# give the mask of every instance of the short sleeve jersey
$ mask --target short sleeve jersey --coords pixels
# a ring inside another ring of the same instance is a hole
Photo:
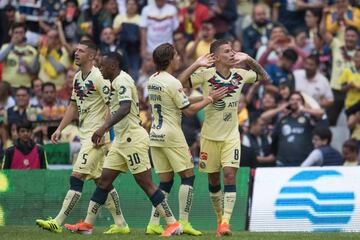
[[[237,109],[241,91],[245,83],[254,83],[257,79],[257,75],[253,70],[248,71],[244,69],[231,69],[231,74],[227,79],[217,72],[215,68],[207,68],[209,69],[200,70],[192,74],[190,78],[191,84],[193,86],[201,86],[203,91],[204,96],[208,96],[210,91],[213,89],[218,89],[222,87],[227,87],[228,91],[226,97],[216,102],[205,107],[205,118],[201,132],[201,136],[207,139],[215,141],[221,141],[238,138],[239,137],[238,128]]]
[[[109,104],[110,88],[110,81],[104,80],[99,69],[93,66],[89,74],[84,79],[80,70],[75,76],[73,83],[73,90],[71,98],[72,101],[75,101],[78,109],[79,117],[79,133],[81,141],[86,142],[91,141],[91,136],[97,129],[101,127],[105,119],[108,109],[107,105]],[[109,141],[108,133],[105,137],[105,141]]]
[[[111,96],[110,105],[111,113],[114,114],[118,110],[120,105],[125,101],[131,101],[131,106],[130,111],[121,121],[114,125],[115,135],[116,141],[119,143],[124,143],[135,142],[148,136],[145,130],[141,125],[141,121],[139,113],[139,102],[137,90],[133,79],[126,72],[122,71],[117,77],[116,77],[112,83]],[[143,133],[140,132],[143,131]]]
[[[183,109],[190,105],[189,99],[184,92],[180,81],[165,71],[156,73],[150,77],[148,85],[149,99],[151,105],[153,120],[150,135],[150,145],[158,147],[187,147],[187,144],[181,128],[182,110]]]

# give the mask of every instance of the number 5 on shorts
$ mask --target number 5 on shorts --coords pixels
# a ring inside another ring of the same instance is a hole
[[[88,154],[86,153],[82,155],[84,156],[81,158],[83,158],[83,162],[80,163],[82,164],[86,164],[87,162],[87,160]]]

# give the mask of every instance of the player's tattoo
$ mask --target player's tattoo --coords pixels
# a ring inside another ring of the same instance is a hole
[[[269,80],[270,78],[268,74],[262,66],[255,60],[251,58],[249,58],[246,62],[246,63],[253,71],[257,73],[260,78],[260,80]]]

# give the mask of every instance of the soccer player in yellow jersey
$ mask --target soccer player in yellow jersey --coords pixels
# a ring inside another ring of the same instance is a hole
[[[42,220],[40,219],[36,220],[36,224],[42,228],[48,230],[55,232],[62,232],[61,226],[65,219],[80,199],[85,180],[93,179],[97,181],[101,174],[104,158],[107,151],[106,145],[109,141],[108,133],[101,141],[100,145],[95,147],[91,140],[92,135],[103,123],[109,111],[108,105],[110,98],[110,82],[103,79],[99,69],[93,66],[93,61],[96,55],[97,49],[96,45],[90,41],[81,41],[78,45],[75,54],[75,64],[79,66],[81,70],[74,76],[73,90],[71,100],[64,117],[57,129],[51,137],[52,143],[57,143],[63,129],[75,119],[79,117],[79,131],[81,143],[81,148],[73,167],[73,171],[70,177],[70,188],[63,202],[62,208],[55,219]],[[112,189],[108,195],[107,206],[113,216],[116,223],[125,221],[119,209],[118,195],[115,189]]]
[[[99,212],[100,206],[104,204],[113,182],[119,174],[130,170],[139,186],[143,189],[150,199],[153,205],[167,221],[168,225],[162,236],[169,236],[183,233],[182,232],[181,224],[176,221],[166,200],[165,196],[157,186],[152,182],[151,173],[151,166],[148,153],[149,149],[149,137],[147,132],[141,125],[141,121],[139,115],[139,103],[137,90],[133,79],[125,72],[121,70],[121,56],[117,53],[108,53],[101,58],[100,69],[104,78],[111,80],[111,96],[110,107],[112,115],[92,136],[92,140],[96,145],[100,142],[105,132],[114,126],[115,134],[115,139],[105,160],[101,177],[100,177],[97,188],[92,196],[85,221],[74,225],[66,224],[64,226],[73,232],[86,233],[88,234],[92,232],[94,222]],[[118,232],[122,233],[124,229],[114,227],[112,232]],[[126,233],[131,232],[127,226]]]
[[[179,222],[182,224],[184,233],[192,235],[201,235],[200,231],[194,229],[191,225],[188,218],[192,203],[194,177],[192,157],[181,128],[181,119],[182,113],[192,115],[202,108],[215,101],[222,98],[227,90],[225,88],[212,92],[206,97],[201,97],[188,98],[184,92],[180,81],[171,75],[175,71],[180,67],[180,58],[174,47],[170,44],[166,43],[157,47],[153,53],[153,58],[157,71],[155,74],[150,77],[148,85],[149,99],[151,106],[153,118],[152,127],[150,133],[150,144],[151,154],[155,170],[160,179],[160,189],[168,195],[173,185],[174,172],[179,174],[181,178],[181,183],[179,191]],[[162,228],[159,222],[159,214],[154,207],[146,232],[148,234],[158,234],[162,232]],[[202,61],[197,63],[201,65]]]
[[[210,196],[217,216],[218,226],[218,235],[231,235],[230,225],[229,224],[236,198],[236,174],[240,161],[240,140],[238,130],[238,125],[237,110],[242,88],[245,83],[253,83],[258,80],[267,78],[267,74],[258,63],[247,55],[242,53],[235,53],[231,47],[231,43],[225,40],[218,40],[211,44],[209,55],[205,56],[210,61],[215,61],[215,67],[200,70],[193,73],[200,65],[196,62],[183,72],[179,79],[185,87],[197,86],[201,86],[205,97],[208,96],[211,90],[224,87],[228,90],[226,97],[210,105],[205,108],[205,119],[202,127],[201,134],[200,171],[208,173],[209,187]],[[221,204],[222,198],[220,179],[220,172],[223,168],[224,184],[223,209]],[[247,70],[233,67],[238,64],[249,65],[253,70]]]

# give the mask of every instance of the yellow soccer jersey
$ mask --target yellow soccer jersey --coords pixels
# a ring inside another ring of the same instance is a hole
[[[80,138],[82,142],[91,142],[92,135],[97,129],[101,127],[104,122],[106,116],[108,112],[107,104],[109,104],[110,98],[110,81],[103,79],[103,78],[99,69],[93,66],[90,73],[89,73],[84,80],[81,71],[80,71],[75,75],[73,85],[73,90],[71,100],[76,102],[78,108],[79,116],[79,132]],[[108,142],[109,138],[108,134],[106,134],[105,141]]]
[[[237,113],[240,96],[241,91],[245,83],[254,83],[257,79],[257,74],[253,71],[249,71],[242,69],[231,69],[231,75],[227,78],[220,75],[215,68],[207,68],[209,69],[200,70],[192,74],[190,79],[192,87],[201,85],[204,96],[208,96],[210,91],[213,89],[217,89],[223,87],[228,87],[228,93],[226,97],[216,102],[205,107],[205,118],[201,133],[202,137],[215,141],[222,141],[239,137],[238,128],[238,113]]]
[[[139,113],[139,102],[137,90],[133,79],[126,72],[123,71],[116,77],[112,83],[111,95],[110,108],[113,115],[119,108],[119,103],[126,101],[131,101],[131,108],[129,113],[118,123],[114,126],[115,134],[115,138],[118,143],[132,143],[137,142],[144,138],[149,136],[146,131],[141,125],[141,121]]]
[[[151,106],[153,119],[150,134],[150,145],[158,147],[187,147],[187,144],[181,128],[182,109],[183,109],[190,105],[189,100],[182,88],[180,81],[165,71],[162,71],[151,76],[149,80],[148,87],[149,98]]]

